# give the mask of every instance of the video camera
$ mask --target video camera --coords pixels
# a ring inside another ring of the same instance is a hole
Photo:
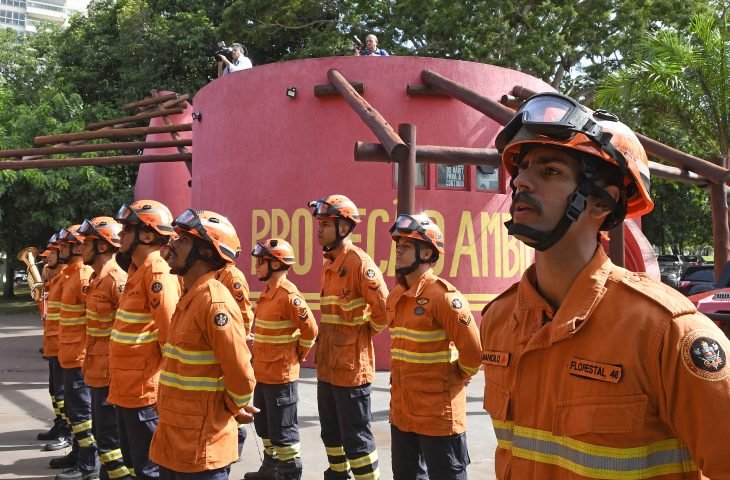
[[[218,56],[222,55],[232,62],[232,51],[233,51],[232,47],[226,46],[225,41],[218,41],[217,44],[217,49],[214,55],[216,61],[220,62],[221,60]]]
[[[361,41],[356,35],[352,35],[352,37],[351,38],[354,45],[357,49],[362,49],[363,45]]]

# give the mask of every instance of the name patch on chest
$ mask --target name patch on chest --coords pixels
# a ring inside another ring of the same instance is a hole
[[[492,351],[483,351],[481,357],[481,363],[485,365],[490,365],[504,367],[508,367],[510,358],[510,353],[506,352]]]
[[[569,362],[569,373],[576,376],[613,383],[618,383],[622,377],[623,371],[621,366],[606,364],[573,358]]]

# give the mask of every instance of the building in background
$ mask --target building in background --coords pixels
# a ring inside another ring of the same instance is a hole
[[[67,24],[68,20],[73,14],[85,11],[90,0],[0,0],[0,28],[11,28],[20,33],[34,33],[38,25],[44,22],[51,22],[62,26]]]

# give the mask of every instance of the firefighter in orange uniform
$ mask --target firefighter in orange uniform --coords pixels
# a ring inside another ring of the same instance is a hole
[[[390,411],[392,460],[394,480],[403,480],[420,478],[466,480],[469,461],[466,436],[466,383],[479,371],[481,348],[478,328],[465,298],[453,285],[433,274],[432,266],[444,252],[443,236],[439,227],[424,215],[400,215],[390,230],[396,245],[396,267],[397,283],[387,298],[387,313],[391,336],[391,406]]]
[[[108,402],[116,406],[120,445],[125,463],[131,474],[141,480],[155,479],[159,477],[158,466],[149,460],[149,447],[158,422],[158,416],[156,407],[160,366],[162,361],[162,350],[173,313],[180,295],[180,285],[177,277],[171,273],[168,265],[160,255],[160,249],[174,233],[172,226],[172,217],[166,206],[154,200],[138,200],[129,205],[123,205],[114,218],[124,226],[120,234],[120,253],[131,257],[132,261],[128,271],[128,279],[120,299],[111,334],[109,355],[110,380]]]
[[[331,195],[323,199],[308,203],[319,223],[318,240],[323,249],[325,258],[322,275],[320,330],[316,349],[318,404],[322,437],[330,466],[323,475],[326,480],[349,478],[349,470],[357,480],[377,480],[380,476],[377,451],[370,425],[371,413],[371,384],[374,378],[374,358],[372,336],[387,328],[385,301],[388,294],[381,272],[370,257],[352,243],[350,235],[355,225],[361,221],[357,208],[351,200],[342,195]]]
[[[63,371],[66,414],[69,420],[75,442],[79,445],[77,463],[55,476],[57,480],[90,480],[98,478],[98,465],[96,457],[96,445],[92,427],[91,398],[90,390],[84,379],[82,368],[86,352],[86,331],[85,304],[89,281],[92,272],[92,268],[83,264],[80,250],[84,237],[78,233],[79,225],[74,225],[68,228],[62,228],[58,234],[59,248],[58,260],[66,264],[64,278],[61,284],[61,303],[58,340],[59,344],[58,359]]]
[[[128,469],[124,464],[119,442],[115,407],[107,402],[109,386],[109,344],[114,316],[127,280],[127,275],[116,262],[114,256],[120,245],[119,235],[122,226],[110,217],[103,216],[84,221],[78,232],[84,236],[82,255],[84,263],[94,269],[90,280],[86,304],[86,356],[83,368],[84,377],[91,390],[94,433],[98,448],[98,454],[102,467],[102,477],[112,479],[128,479],[132,478]]]
[[[64,412],[64,403],[63,374],[58,359],[58,335],[60,312],[60,274],[66,266],[58,261],[58,248],[57,234],[54,233],[49,240],[46,250],[40,255],[46,258],[46,264],[44,270],[44,293],[42,317],[44,330],[43,355],[49,362],[49,390],[55,415],[54,425],[49,431],[40,433],[36,436],[40,440],[50,441],[44,446],[44,450],[53,451],[61,449],[71,445],[71,430]],[[54,463],[60,468],[68,468],[75,464],[76,451],[64,465],[58,465],[59,459],[54,459]]]
[[[216,279],[224,285],[233,296],[240,309],[243,318],[245,333],[245,337],[248,343],[249,349],[252,345],[250,335],[252,323],[254,316],[250,299],[249,285],[243,273],[238,269],[234,263],[226,263],[224,267],[219,270]],[[239,461],[247,434],[244,425],[240,425],[238,431],[238,447]]]
[[[172,223],[179,237],[171,242],[165,257],[173,273],[183,276],[185,292],[178,303],[164,349],[158,408],[160,423],[150,448],[150,458],[160,465],[161,480],[228,479],[229,465],[237,459],[237,423],[249,423],[257,409],[250,405],[255,384],[250,354],[244,338],[245,332],[239,307],[226,287],[216,280],[217,272],[226,262],[233,262],[241,247],[234,228],[226,218],[213,212],[188,209]]]
[[[262,439],[265,448],[263,463],[257,472],[249,472],[243,478],[247,480],[299,480],[302,474],[301,450],[297,415],[299,367],[314,343],[318,328],[312,313],[298,289],[287,277],[287,272],[295,260],[294,250],[289,243],[281,239],[270,239],[263,243],[258,243],[251,254],[255,258],[258,279],[266,282],[266,289],[259,298],[254,324],[254,370],[257,383],[254,393],[254,404],[262,411],[253,418],[257,433]]]
[[[512,174],[513,192],[508,232],[535,249],[535,262],[517,283],[485,307],[481,326],[482,358],[486,380],[484,406],[491,416],[498,442],[495,463],[497,479],[542,479],[571,480],[619,478],[681,480],[716,479],[730,479],[730,458],[725,440],[730,438],[730,423],[726,420],[730,394],[730,368],[727,364],[730,341],[681,294],[641,273],[631,272],[612,264],[597,241],[598,232],[621,224],[625,217],[636,217],[651,211],[648,159],[635,134],[614,116],[604,111],[590,112],[570,98],[550,92],[529,98],[496,139],[506,169]]]

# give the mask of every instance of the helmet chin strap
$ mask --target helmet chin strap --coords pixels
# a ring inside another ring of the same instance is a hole
[[[341,218],[337,216],[334,223],[336,235],[335,241],[327,245],[322,247],[324,252],[327,253],[332,251],[336,249],[341,245],[343,241],[352,231],[355,225],[348,221],[348,231],[344,236],[340,235],[339,227]]]
[[[279,268],[274,269],[272,266],[272,262],[270,259],[266,259],[267,267],[267,274],[263,277],[258,277],[259,282],[260,281],[268,281],[271,277],[274,272],[276,272],[284,270],[288,267],[282,264]]]
[[[588,196],[592,195],[597,196],[605,200],[610,200],[615,206],[615,202],[605,190],[597,186],[584,177],[582,177],[576,189],[568,198],[568,204],[564,215],[555,228],[548,232],[539,230],[523,225],[514,223],[511,219],[505,223],[509,234],[527,238],[531,242],[524,242],[529,246],[539,251],[544,251],[551,247],[563,237],[569,228],[579,217],[586,209]],[[514,185],[512,185],[513,189],[513,198],[515,194]]]
[[[397,267],[395,270],[396,275],[401,276],[405,276],[417,270],[421,264],[427,263],[431,263],[431,259],[427,260],[422,260],[420,255],[421,249],[421,241],[415,241],[414,244],[415,254],[415,258],[414,262],[410,265],[405,267]]]

